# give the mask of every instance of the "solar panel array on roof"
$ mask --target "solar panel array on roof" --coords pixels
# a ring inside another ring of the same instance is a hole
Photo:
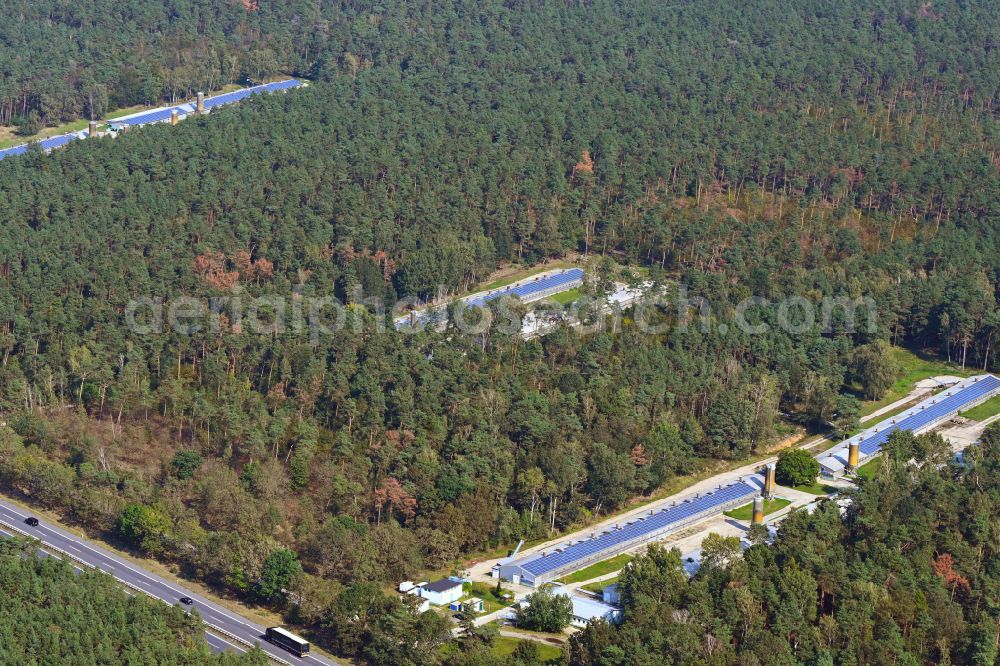
[[[285,90],[301,86],[301,82],[295,79],[287,80],[245,88],[205,99],[204,104],[206,109],[211,109],[218,106],[239,101],[252,95],[267,92],[273,92]]]
[[[87,132],[83,131],[84,132],[74,132],[53,137],[41,141],[40,144],[43,150],[49,150],[67,145],[69,143],[74,140],[84,138],[87,136]]]
[[[818,457],[827,469],[838,471],[846,464],[847,447],[853,442],[859,443],[859,452],[864,457],[869,457],[880,451],[892,433],[896,431],[919,431],[940,421],[968,406],[983,399],[1000,390],[1000,379],[992,375],[982,375],[965,380],[940,394],[925,400],[901,415],[884,421],[845,441],[833,452],[824,453]]]
[[[533,281],[510,286],[479,294],[473,295],[464,301],[468,307],[482,307],[488,302],[507,295],[517,296],[524,301],[539,293],[558,289],[582,281],[583,277],[583,269],[574,268],[555,274],[546,276]]]
[[[463,300],[467,307],[483,307],[489,302],[506,295],[518,296],[522,300],[527,302],[538,298],[540,294],[550,294],[568,290],[582,283],[584,273],[582,269],[573,268],[556,273],[537,278],[533,281],[525,281],[496,289],[471,295]],[[437,307],[423,310],[412,315],[416,324],[432,324],[444,322],[447,316],[447,308]],[[409,317],[396,319],[397,329],[411,325]]]
[[[204,105],[206,110],[239,101],[256,94],[286,90],[302,86],[302,82],[296,79],[290,79],[282,81],[254,86],[204,99]],[[195,112],[196,108],[194,104],[187,102],[179,105],[150,110],[123,117],[110,122],[111,126],[117,128],[132,126],[138,126],[170,120],[172,112],[176,110],[181,118]]]
[[[84,138],[88,135],[88,131],[77,131],[51,137],[29,144],[24,144],[5,149],[0,151],[0,160],[9,156],[22,154],[26,153],[31,145],[37,145],[44,151],[48,151],[65,145],[74,140]]]
[[[127,127],[135,127],[153,123],[170,121],[173,111],[177,111],[180,118],[195,112],[195,106],[191,102],[177,105],[145,111],[118,118],[108,123],[115,130]],[[209,109],[238,101],[255,94],[292,89],[304,85],[295,78],[282,81],[259,85],[205,99],[205,108]],[[46,151],[63,146],[76,139],[88,137],[89,132],[81,131],[54,136],[37,142],[40,147]],[[0,160],[9,156],[23,154],[27,152],[31,144],[22,144],[9,148],[0,150]]]
[[[9,156],[23,154],[27,152],[29,145],[27,144],[20,145],[1,150],[0,151],[0,159],[2,159]]]
[[[108,123],[113,127],[117,127],[140,126],[160,122],[164,122],[170,120],[173,111],[176,110],[181,118],[191,112],[185,110],[180,106],[174,107],[162,108],[156,109],[130,116],[117,119]]]
[[[880,423],[878,432],[864,437],[860,443],[860,452],[864,455],[869,456],[878,451],[887,440],[891,433],[900,430],[916,431],[960,409],[967,404],[1000,387],[1000,379],[990,374],[958,390],[952,389],[921,404],[908,416],[884,427]]]
[[[680,502],[620,528],[607,531],[593,538],[576,542],[558,551],[527,561],[521,567],[537,577],[575,562],[618,547],[628,542],[650,536],[654,533],[731,503],[749,498],[757,493],[758,489],[743,482],[737,482],[712,492]]]

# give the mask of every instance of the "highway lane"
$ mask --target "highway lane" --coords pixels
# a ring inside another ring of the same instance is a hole
[[[215,653],[219,653],[225,651],[234,651],[242,653],[249,649],[234,642],[229,642],[206,629],[205,637],[211,651]]]
[[[50,547],[57,549],[89,565],[105,571],[127,586],[146,593],[171,605],[178,603],[181,597],[189,597],[195,602],[188,608],[195,608],[208,626],[236,637],[225,640],[213,635],[208,641],[213,648],[246,651],[242,641],[247,645],[258,644],[270,657],[285,663],[336,666],[334,662],[314,654],[301,658],[263,640],[264,628],[232,613],[226,609],[202,596],[146,571],[101,547],[40,519],[37,528],[23,523],[29,514],[0,499],[0,523],[28,534]]]
[[[235,641],[230,642],[206,629],[205,634],[206,641],[213,652],[218,653],[224,651],[246,652],[248,648]],[[22,535],[13,530],[0,527],[0,537],[14,538]],[[37,554],[42,557],[49,557],[57,559],[64,559],[60,555],[46,551],[42,548],[38,548]],[[77,571],[83,571],[83,566],[69,558],[70,565]],[[138,593],[127,587],[124,590],[126,594],[134,595]],[[24,525],[26,532],[31,529],[28,525]]]
[[[218,653],[224,651],[233,651],[244,652],[248,649],[235,642],[231,643],[206,629],[205,634],[206,641],[213,652]],[[0,526],[0,537],[13,538],[23,536],[13,531]],[[58,555],[39,548],[36,553],[41,557],[49,557],[57,559],[63,559]],[[83,571],[83,566],[70,559],[70,565],[77,571]],[[129,588],[125,588],[125,593],[131,595],[138,594]]]

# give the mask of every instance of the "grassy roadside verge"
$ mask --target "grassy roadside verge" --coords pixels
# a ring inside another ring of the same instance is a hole
[[[621,554],[609,559],[598,562],[585,568],[563,577],[557,581],[567,584],[578,583],[586,581],[618,571],[632,560],[634,556],[627,554]]]
[[[817,481],[808,485],[793,486],[793,489],[799,491],[819,496],[828,495],[839,492],[838,488]]]
[[[494,654],[499,657],[510,657],[523,639],[505,636],[498,636],[493,647]],[[556,663],[560,660],[563,651],[554,646],[539,642],[533,641],[537,647],[537,656],[542,661]]]
[[[615,577],[581,586],[580,589],[595,593],[596,594],[601,595],[606,586],[618,583],[619,577],[615,575]]]
[[[984,421],[1000,412],[1000,396],[994,396],[994,397],[964,412],[960,412],[960,416],[976,421]]]
[[[881,463],[881,459],[878,457],[869,461],[857,468],[856,475],[860,478],[872,479],[876,475]]]
[[[747,504],[723,513],[725,516],[742,521],[747,521],[752,518],[753,502]],[[791,504],[791,501],[783,498],[775,498],[764,501],[764,514],[765,516],[780,510]]]
[[[575,301],[580,298],[583,292],[578,288],[574,288],[548,297],[547,299],[563,305],[567,305]]]

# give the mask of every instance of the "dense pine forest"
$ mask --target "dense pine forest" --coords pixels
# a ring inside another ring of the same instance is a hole
[[[336,651],[375,663],[433,663],[443,628],[413,615],[381,586],[424,571],[454,569],[468,555],[546,535],[613,510],[685,473],[763,452],[791,429],[850,429],[861,398],[880,398],[896,377],[890,345],[929,351],[967,368],[994,369],[998,330],[1000,18],[990,2],[759,2],[737,8],[715,2],[369,3],[94,0],[68,5],[47,0],[2,3],[0,18],[0,123],[53,123],[280,74],[311,78],[309,88],[253,100],[196,119],[0,161],[0,446],[0,484],[233,594],[288,611]],[[500,267],[579,257],[599,273],[624,265],[712,303],[711,327],[684,326],[676,309],[660,309],[656,334],[640,330],[628,316],[617,328],[586,335],[568,328],[529,342],[505,334],[397,333],[372,303],[469,289]],[[316,337],[291,329],[263,335],[241,327],[231,299],[210,327],[138,333],[128,325],[131,300],[276,296],[291,304],[331,295],[348,304],[340,331]],[[754,321],[777,322],[781,298],[872,298],[877,314],[874,327],[811,326],[752,335],[730,325],[738,302],[760,296]],[[918,661],[976,662],[958,625],[910,650]],[[757,626],[711,633],[724,647],[703,663],[736,663]],[[805,663],[889,663],[880,657],[841,658],[831,644],[792,655]],[[847,622],[837,596],[800,621],[815,627]],[[722,571],[700,588],[702,609],[726,603]],[[998,609],[983,602],[970,622],[995,621]],[[886,477],[885,493],[907,490],[903,478]],[[953,553],[962,576],[979,564]],[[644,633],[662,617],[627,622]],[[574,660],[606,663],[574,647]],[[768,640],[797,643],[792,629]]]
[[[212,655],[204,638],[201,622],[178,607],[170,607],[141,595],[130,596],[108,575],[96,571],[76,572],[69,562],[48,557],[36,557],[30,542],[0,539],[0,663],[25,665],[58,664],[72,665],[125,664],[140,666],[151,664],[194,666],[264,666],[271,662],[263,652],[255,650],[238,657],[231,653]]]

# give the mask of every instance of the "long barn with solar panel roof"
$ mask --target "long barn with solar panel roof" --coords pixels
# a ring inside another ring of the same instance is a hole
[[[297,79],[289,79],[281,81],[254,86],[206,98],[199,92],[199,102],[181,104],[142,111],[115,119],[107,123],[112,133],[135,127],[162,122],[174,122],[187,116],[199,112],[199,105],[203,112],[209,112],[214,108],[237,102],[250,96],[258,94],[284,91],[306,85]],[[26,154],[33,145],[45,152],[64,146],[74,140],[91,137],[91,130],[83,130],[50,137],[39,141],[20,145],[0,150],[0,160],[10,156]],[[90,127],[95,129],[97,125],[95,120]],[[101,136],[103,132],[95,132],[95,136]]]
[[[639,546],[651,543],[680,528],[700,521],[745,503],[760,491],[761,486],[742,480],[718,488],[713,491],[695,495],[658,510],[651,510],[647,515],[617,524],[600,532],[596,532],[588,539],[568,541],[551,548],[519,558],[500,562],[498,569],[498,576],[516,584],[536,586]]]
[[[818,456],[822,474],[832,477],[842,474],[848,466],[850,446],[857,445],[861,462],[878,454],[894,431],[910,431],[918,434],[931,430],[959,413],[1000,394],[1000,379],[993,375],[985,374],[963,380],[945,391],[923,401],[899,415],[886,420],[842,442],[832,450]]]
[[[486,291],[476,293],[459,300],[469,307],[485,307],[489,302],[505,296],[517,296],[523,303],[531,303],[562,292],[579,287],[583,283],[584,271],[579,268],[571,268],[525,279],[512,284]],[[421,325],[440,325],[445,323],[448,315],[446,307],[437,306],[414,312],[396,319],[395,324],[397,329]]]
[[[249,87],[207,98],[199,93],[199,101],[184,103],[172,106],[143,111],[116,119],[108,123],[109,127],[115,131],[151,124],[171,121],[172,117],[176,111],[178,120],[198,112],[201,106],[203,112],[209,112],[213,109],[224,105],[234,103],[256,94],[284,91],[302,86],[302,82],[296,79],[289,79],[281,81]]]
[[[88,132],[85,130],[65,134],[43,139],[33,144],[24,144],[5,149],[0,151],[0,159],[10,156],[27,153],[31,145],[37,145],[42,151],[47,152],[59,147],[61,147],[75,140],[88,137]]]

